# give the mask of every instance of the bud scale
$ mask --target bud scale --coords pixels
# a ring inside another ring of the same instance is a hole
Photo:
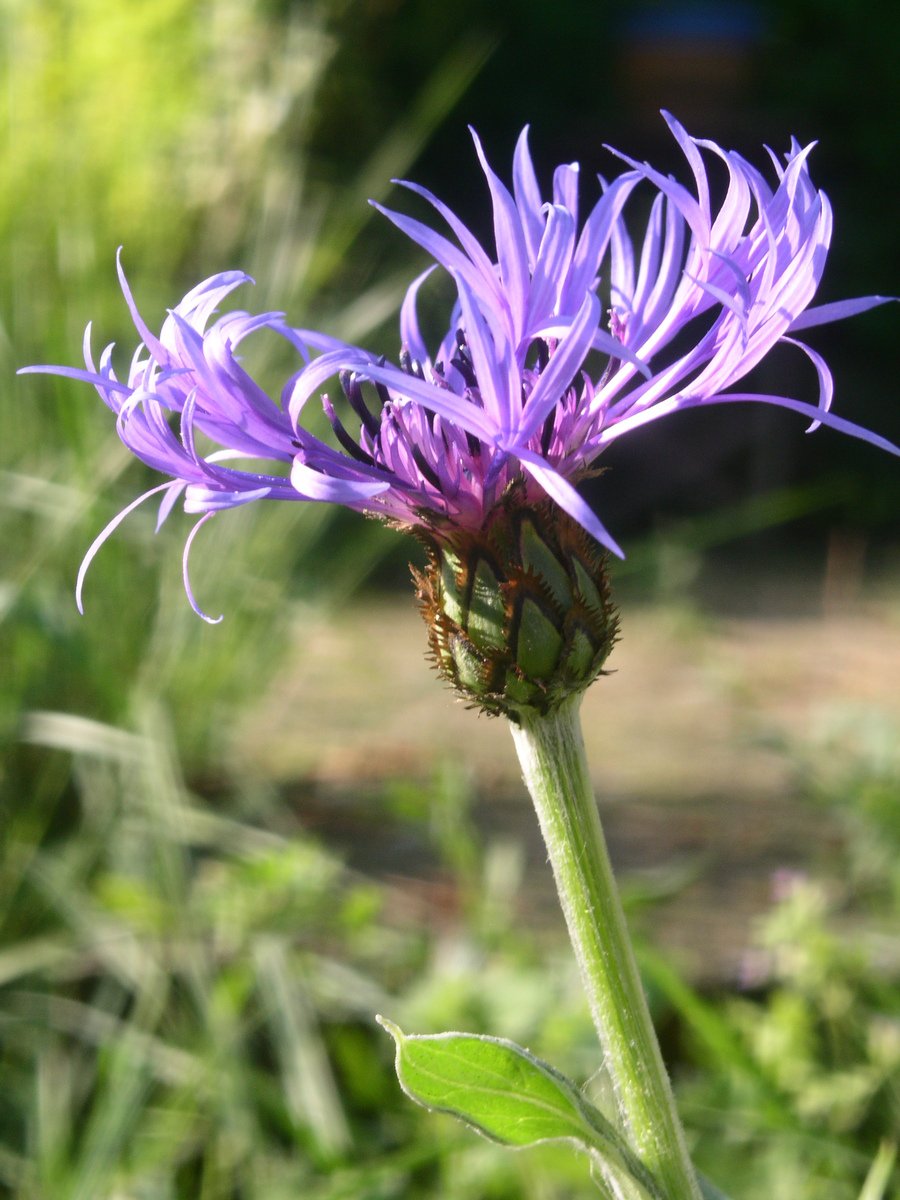
[[[428,555],[425,571],[414,573],[420,607],[429,630],[431,656],[438,669],[464,699],[493,715],[504,714],[515,721],[523,711],[550,712],[571,696],[584,690],[600,673],[617,637],[618,619],[609,597],[605,554],[574,520],[551,502],[522,505],[509,496],[494,508],[480,530],[432,525],[419,531]]]

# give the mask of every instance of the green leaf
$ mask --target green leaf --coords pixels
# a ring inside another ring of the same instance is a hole
[[[410,1098],[430,1110],[447,1113],[459,1119],[489,1139],[511,1147],[524,1147],[552,1141],[568,1141],[589,1155],[609,1194],[632,1200],[655,1200],[659,1195],[651,1177],[613,1126],[583,1095],[572,1081],[522,1048],[507,1040],[487,1036],[452,1032],[435,1035],[406,1035],[393,1023],[380,1016],[376,1019],[393,1036],[396,1046],[396,1072],[402,1088]]]

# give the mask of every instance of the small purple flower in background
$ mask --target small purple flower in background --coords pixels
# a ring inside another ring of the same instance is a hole
[[[78,579],[105,538],[140,501],[161,492],[160,524],[182,494],[186,511],[202,514],[185,547],[185,582],[191,604],[201,614],[187,580],[187,555],[199,525],[222,509],[264,498],[333,502],[441,537],[448,530],[479,531],[511,488],[527,506],[548,498],[605,547],[621,555],[617,543],[575,488],[617,437],[683,408],[753,400],[793,409],[810,419],[810,430],[822,423],[898,454],[897,446],[830,412],[833,379],[821,355],[791,335],[886,302],[877,295],[809,308],[824,270],[832,229],[830,202],[811,182],[807,162],[811,148],[793,143],[782,165],[773,154],[774,183],[736,153],[690,136],[669,116],[665,117],[694,177],[692,189],[618,153],[629,169],[607,183],[583,220],[579,213],[579,172],[576,163],[557,167],[549,200],[542,198],[523,131],[515,151],[512,192],[494,174],[474,137],[493,206],[495,251],[490,253],[443,203],[419,185],[403,184],[436,208],[453,239],[408,216],[381,210],[435,260],[411,285],[402,308],[399,366],[318,333],[290,328],[281,314],[231,312],[206,326],[220,301],[248,277],[235,272],[215,276],[188,293],[154,337],[140,317],[120,268],[123,290],[142,340],[125,381],[116,378],[108,346],[95,366],[86,335],[85,368],[32,367],[92,382],[117,416],[119,436],[138,458],[171,477],[118,513],[89,550]],[[818,402],[730,390],[781,340],[804,351],[818,375]],[[266,327],[292,342],[304,360],[276,404],[241,367],[236,352],[244,337]],[[451,276],[457,295],[446,334],[432,354],[415,313],[419,288],[437,265]],[[342,399],[321,398],[335,441],[327,444],[301,424],[309,400],[337,375]],[[644,183],[656,190],[642,239],[633,242],[623,213],[634,190]],[[729,183],[722,205],[713,212],[703,150],[724,162]],[[689,350],[672,347],[689,322],[698,332]],[[246,469],[257,460],[270,460],[281,467],[274,475]],[[198,434],[219,448],[200,449]]]

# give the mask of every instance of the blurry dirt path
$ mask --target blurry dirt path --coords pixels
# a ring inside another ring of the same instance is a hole
[[[623,636],[609,663],[614,673],[596,683],[586,695],[583,712],[588,755],[614,858],[624,872],[685,867],[692,881],[653,910],[654,934],[696,978],[722,979],[739,973],[754,917],[768,907],[774,869],[803,867],[838,837],[835,822],[815,806],[798,800],[798,781],[823,764],[872,751],[867,740],[900,736],[900,606],[882,601],[834,616],[720,618],[638,607],[622,613]],[[437,679],[424,660],[425,631],[411,601],[370,601],[331,616],[304,616],[282,672],[247,721],[234,751],[241,769],[289,788],[300,783],[306,797],[323,796],[315,814],[328,835],[328,797],[355,797],[367,809],[378,784],[403,776],[427,781],[442,760],[464,764],[485,810],[478,819],[488,835],[521,836],[530,857],[528,889],[540,907],[549,883],[509,736],[501,723],[469,712]],[[425,875],[427,863],[393,861],[382,812],[343,827],[350,855],[377,870]]]

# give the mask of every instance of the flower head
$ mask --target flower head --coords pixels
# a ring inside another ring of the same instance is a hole
[[[117,432],[123,443],[141,461],[170,478],[136,498],[110,522],[92,544],[82,562],[76,589],[79,609],[85,572],[100,546],[127,516],[149,497],[161,494],[157,529],[183,495],[185,511],[202,515],[186,542],[184,579],[187,594],[196,612],[208,620],[195,601],[187,573],[188,552],[199,525],[219,511],[263,498],[304,500],[292,485],[288,473],[297,448],[291,423],[283,408],[269,397],[241,365],[237,351],[246,336],[267,328],[295,342],[280,313],[251,314],[235,310],[209,323],[220,303],[237,287],[252,280],[240,271],[217,274],[195,287],[169,313],[158,336],[147,327],[136,305],[118,256],[119,282],[141,340],[131,360],[126,377],[120,379],[112,363],[113,345],[106,346],[95,363],[91,343],[91,324],[86,328],[83,347],[85,367],[46,366],[25,368],[19,373],[46,372],[91,382],[116,417]],[[275,464],[272,473],[247,469],[261,460]],[[336,343],[322,336],[317,343],[328,348]],[[201,450],[201,436],[215,448]]]
[[[580,220],[578,164],[557,167],[549,199],[542,197],[523,132],[515,150],[512,193],[493,172],[473,134],[493,206],[495,253],[489,252],[444,204],[420,186],[404,184],[434,206],[453,239],[407,216],[382,210],[453,278],[457,296],[447,333],[434,353],[430,353],[416,318],[416,297],[428,271],[410,286],[401,316],[402,355],[398,367],[345,346],[320,356],[296,381],[289,404],[299,443],[293,478],[301,491],[316,473],[339,483],[341,502],[434,529],[481,526],[511,483],[520,484],[531,502],[547,495],[605,546],[620,555],[614,539],[574,489],[608,445],[624,434],[683,408],[750,399],[794,409],[817,425],[826,424],[897,453],[889,442],[831,413],[832,378],[822,356],[790,335],[802,329],[848,316],[884,302],[882,297],[867,297],[809,309],[824,267],[832,229],[830,204],[808,177],[809,150],[793,143],[783,165],[773,156],[774,186],[738,154],[690,137],[674,119],[666,117],[693,175],[693,189],[619,154],[631,168],[607,183],[591,209]],[[819,377],[818,403],[731,390],[779,340],[789,342],[808,355]],[[298,428],[305,404],[336,372],[362,426],[358,440],[351,437],[327,404],[328,415],[347,453],[338,453]],[[634,190],[647,182],[656,190],[642,239],[632,240],[623,213]],[[722,160],[729,178],[722,207],[713,212],[702,150]],[[365,382],[376,386],[380,408],[365,411],[361,393]],[[377,479],[388,485],[384,493],[366,498],[354,490]],[[689,323],[696,332],[689,348],[675,341]]]
[[[576,490],[608,445],[623,435],[682,408],[755,400],[792,409],[809,418],[898,454],[897,446],[831,413],[832,378],[821,355],[792,336],[801,330],[861,312],[885,301],[876,295],[809,308],[823,273],[832,230],[830,204],[809,178],[809,147],[792,144],[782,163],[772,154],[771,181],[737,153],[689,136],[672,117],[665,118],[688,163],[691,187],[618,153],[628,168],[610,181],[600,178],[599,196],[584,215],[579,212],[579,171],[576,163],[557,167],[548,199],[541,193],[523,130],[516,147],[511,191],[494,173],[473,133],[493,208],[494,248],[486,248],[440,200],[418,184],[403,184],[436,209],[445,233],[404,214],[381,211],[435,260],[409,287],[400,317],[402,348],[398,364],[312,331],[289,328],[281,314],[232,312],[208,324],[219,302],[247,277],[233,271],[205,281],[171,311],[158,338],[143,324],[120,268],[122,286],[142,341],[125,380],[117,379],[108,347],[95,365],[86,334],[85,369],[33,367],[91,381],[117,417],[119,435],[137,457],[170,477],[119,514],[90,548],[78,580],[104,538],[145,497],[161,491],[160,522],[183,494],[185,509],[206,520],[222,509],[264,498],[335,502],[419,530],[441,543],[485,529],[501,506],[533,507],[548,499],[604,546],[620,555],[614,538]],[[783,340],[807,355],[818,377],[818,402],[734,389],[773,346]],[[236,352],[244,338],[266,327],[294,345],[302,361],[276,403],[244,371]],[[430,350],[417,318],[417,294],[436,267],[449,274],[456,294],[446,335]],[[334,438],[326,442],[303,425],[308,404],[332,378],[341,391],[320,399]],[[641,237],[633,239],[625,219],[632,193],[649,186],[655,192]],[[728,184],[721,206],[712,206],[705,155],[724,163]],[[261,459],[275,464],[271,473],[248,469]]]

